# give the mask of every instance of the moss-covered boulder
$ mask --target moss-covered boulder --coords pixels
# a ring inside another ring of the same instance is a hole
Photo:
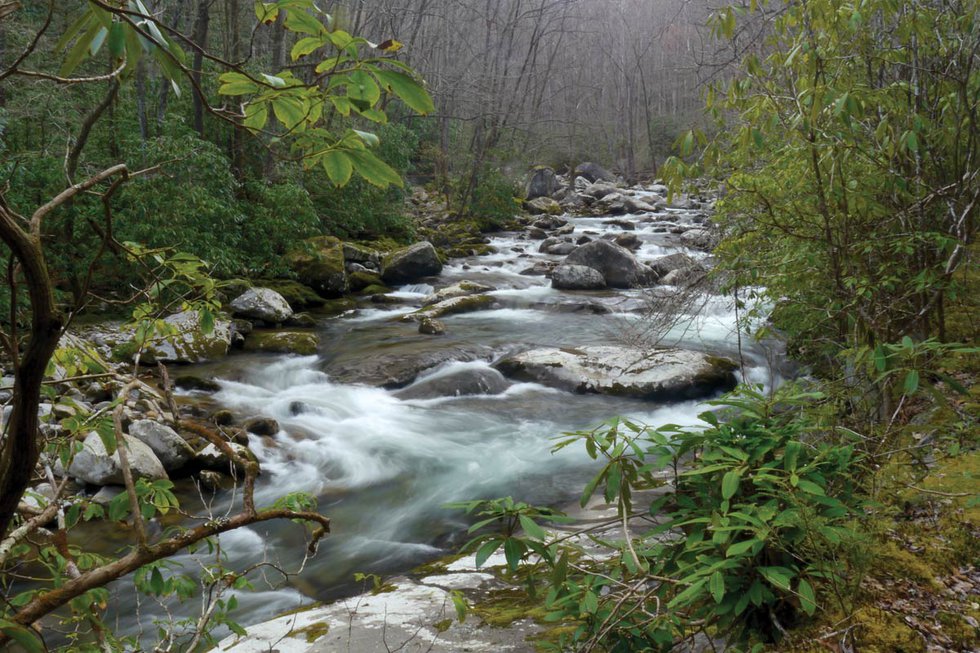
[[[333,236],[321,236],[305,240],[287,254],[286,261],[301,282],[309,286],[318,293],[327,298],[340,296],[348,292],[348,279],[346,271],[343,242]]]
[[[539,197],[525,202],[524,207],[527,211],[533,214],[560,215],[563,211],[558,202],[549,197]]]
[[[231,344],[231,323],[226,320],[216,320],[210,333],[205,334],[202,329],[198,313],[194,311],[184,311],[165,318],[163,327],[165,333],[158,333],[144,344],[140,360],[143,364],[154,364],[158,362],[181,363],[197,363],[221,358],[226,355]],[[133,360],[138,350],[137,343],[132,339],[133,335],[130,331],[128,340],[113,348],[113,357],[118,360],[129,361]]]
[[[278,331],[256,330],[246,338],[245,347],[246,351],[255,351],[279,353],[289,353],[303,355],[312,355],[316,353],[319,342],[317,334],[306,331]]]
[[[445,300],[453,298],[485,293],[497,290],[492,286],[468,280],[464,280],[452,285],[446,287],[426,297],[423,301],[423,306],[428,306],[433,305]]]
[[[390,288],[382,284],[375,284],[364,288],[361,292],[361,294],[367,296],[384,295],[391,292]]]
[[[382,278],[386,283],[408,283],[423,277],[440,274],[443,265],[435,248],[430,242],[424,241],[395,251],[389,254],[383,259]]]
[[[298,281],[287,279],[262,279],[256,281],[256,285],[276,291],[286,300],[294,311],[299,311],[323,305],[327,300],[310,287]]]
[[[350,297],[345,297],[327,301],[317,313],[330,316],[338,315],[357,308],[357,304],[356,300]]]
[[[351,292],[359,292],[369,287],[383,285],[380,276],[371,272],[361,271],[357,271],[349,274],[349,288]]]

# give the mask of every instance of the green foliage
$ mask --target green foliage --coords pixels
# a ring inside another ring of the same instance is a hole
[[[482,231],[493,231],[501,229],[506,223],[512,220],[519,209],[520,204],[518,198],[520,190],[515,181],[506,177],[498,168],[488,166],[477,175],[477,181],[463,213],[474,218]],[[463,185],[462,179],[458,185]]]
[[[665,170],[676,182],[682,174],[708,173],[724,178],[728,194],[719,204],[718,219],[728,236],[717,251],[739,288],[765,288],[749,294],[772,312],[772,320],[789,338],[797,355],[834,373],[848,365],[836,357],[843,349],[912,337],[942,336],[945,326],[944,302],[970,290],[959,284],[959,272],[977,228],[975,216],[980,188],[972,162],[980,146],[980,129],[973,118],[980,107],[980,73],[972,62],[979,40],[975,8],[961,12],[953,3],[935,3],[910,11],[901,3],[876,0],[856,4],[839,0],[820,0],[803,3],[753,3],[754,11],[765,13],[773,21],[764,55],[748,53],[731,81],[708,92],[707,108],[722,129],[709,143],[689,132],[678,140],[683,159],[672,159]],[[739,22],[754,17],[737,8],[724,8],[712,18],[717,37],[733,39]]]
[[[789,385],[771,397],[747,386],[713,404],[724,418],[714,411],[700,415],[706,427],[697,429],[669,425],[653,428],[618,419],[599,429],[564,435],[557,448],[583,443],[590,456],[606,461],[582,493],[583,505],[601,488],[604,500],[618,506],[624,539],[593,538],[608,554],[586,558],[569,537],[553,538],[533,519],[550,511],[505,499],[458,504],[485,517],[470,530],[500,524],[499,532],[481,535],[468,546],[476,545],[478,565],[503,544],[510,568],[523,564],[541,584],[549,621],[571,621],[578,625],[562,646],[578,646],[591,641],[610,651],[669,650],[675,641],[701,629],[738,646],[777,640],[785,628],[814,613],[848,578],[847,558],[841,554],[854,544],[853,526],[862,513],[861,460],[854,445],[823,426],[807,411],[824,396]],[[642,511],[654,518],[654,526],[638,532],[632,497],[636,492],[664,485],[664,470],[672,470],[673,483]],[[533,573],[533,566],[546,567],[546,573]]]
[[[387,235],[406,240],[411,234],[411,226],[406,216],[404,192],[399,188],[379,188],[359,179],[354,179],[342,187],[333,187],[313,182],[314,172],[309,172],[306,185],[310,189],[312,203],[320,217],[323,231],[328,234],[348,238],[371,238]],[[380,144],[376,153],[401,175],[406,174],[410,167],[410,161],[418,146],[419,134],[417,130],[401,124],[390,123],[379,128]]]

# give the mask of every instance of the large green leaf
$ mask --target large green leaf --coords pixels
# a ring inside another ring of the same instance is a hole
[[[348,183],[353,171],[353,165],[346,152],[339,150],[329,150],[322,158],[321,163],[331,181],[338,186],[342,186]]]
[[[408,75],[401,72],[388,70],[378,70],[374,73],[384,89],[392,92],[416,112],[424,115],[434,112],[435,108],[431,97],[421,84]]]
[[[399,187],[403,187],[403,181],[397,172],[373,154],[365,150],[351,150],[348,154],[357,172],[367,181],[373,185],[383,188],[393,184]]]

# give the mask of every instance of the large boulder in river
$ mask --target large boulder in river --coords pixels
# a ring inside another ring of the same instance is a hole
[[[425,307],[402,317],[402,321],[420,321],[425,318],[435,319],[451,315],[467,313],[494,308],[496,301],[494,297],[483,294],[453,297]]]
[[[82,448],[74,457],[67,471],[68,475],[79,481],[95,485],[106,485],[111,484],[120,485],[124,483],[118,450],[109,455],[101,438],[98,433],[92,432],[85,438]],[[127,457],[134,479],[145,478],[151,480],[168,479],[163,465],[151,448],[139,440],[129,435],[122,435],[127,447]]]
[[[172,472],[185,466],[187,462],[193,458],[195,450],[175,431],[166,425],[147,419],[134,421],[129,427],[129,435],[135,438],[150,448],[168,472]]]
[[[384,258],[381,279],[390,284],[407,283],[425,277],[439,274],[442,269],[442,264],[433,245],[427,241],[423,241],[390,253]]]
[[[569,254],[564,261],[564,265],[579,265],[592,268],[600,272],[608,286],[616,288],[627,288],[642,287],[655,281],[655,277],[649,268],[640,263],[627,249],[608,241],[600,239],[582,245]]]
[[[527,200],[533,200],[540,197],[551,197],[561,188],[553,168],[543,166],[533,170],[529,176],[525,189],[525,196]]]
[[[471,366],[461,367],[454,365],[446,370],[442,370],[418,380],[414,384],[395,393],[400,399],[429,399],[443,397],[481,395],[496,395],[505,391],[511,385],[498,370],[483,367]]]
[[[552,287],[557,289],[574,290],[596,290],[606,288],[606,282],[602,274],[593,268],[580,265],[560,265],[552,271]]]
[[[411,348],[403,348],[395,353],[385,350],[370,353],[355,350],[340,352],[333,358],[325,361],[323,369],[335,383],[357,383],[392,389],[408,386],[423,371],[454,361],[491,360],[494,351],[486,346],[470,344],[453,345],[436,338],[421,338],[411,342]]]
[[[347,293],[348,283],[343,245],[339,239],[331,236],[321,236],[305,240],[287,254],[286,261],[301,282],[314,290],[325,298],[337,297]]]
[[[583,177],[589,181],[594,183],[600,181],[615,182],[617,178],[613,174],[599,165],[593,162],[583,162],[576,167],[573,174],[574,177]]]
[[[594,393],[661,401],[695,399],[734,388],[737,382],[734,373],[736,366],[731,360],[692,351],[673,349],[654,350],[645,352],[622,346],[586,346],[577,348],[551,348],[532,350],[504,358],[494,366],[507,376],[518,380],[537,382],[547,386],[578,393]]]
[[[164,318],[168,332],[164,335],[155,335],[144,344],[140,359],[142,363],[151,364],[158,362],[185,363],[197,363],[221,358],[226,355],[231,344],[231,322],[224,320],[216,320],[210,332],[204,333],[198,311],[184,311]],[[121,359],[130,360],[134,358],[138,348],[137,343],[133,340],[117,346],[114,350],[114,356]]]
[[[317,334],[311,331],[278,330],[272,331],[254,331],[246,337],[244,347],[246,351],[256,351],[276,353],[296,354],[306,356],[316,354],[319,343],[319,338]]]
[[[663,277],[675,270],[688,267],[695,263],[694,259],[683,253],[677,252],[656,259],[648,264],[651,269],[656,273],[658,277]]]
[[[559,215],[563,212],[559,203],[555,200],[549,197],[538,197],[538,198],[524,202],[524,206],[527,211],[532,214]]]
[[[282,323],[287,320],[293,315],[293,311],[284,297],[275,291],[267,288],[252,287],[231,302],[230,307],[235,316],[250,319],[254,319],[274,324]]]

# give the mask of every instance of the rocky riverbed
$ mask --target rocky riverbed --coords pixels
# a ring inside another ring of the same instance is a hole
[[[323,600],[327,604],[249,628],[249,638],[224,640],[222,650],[266,650],[273,640],[280,651],[375,650],[411,641],[407,650],[533,650],[525,636],[542,630],[530,620],[502,620],[478,606],[499,603],[506,589],[492,569],[473,570],[465,559],[445,563],[429,573],[408,573],[419,565],[454,553],[466,522],[440,506],[448,501],[509,494],[540,503],[563,504],[578,494],[591,464],[580,451],[550,455],[551,437],[622,414],[647,422],[694,423],[701,400],[731,388],[740,377],[767,382],[771,374],[763,351],[738,349],[728,300],[710,293],[711,197],[683,196],[668,204],[663,186],[622,187],[600,174],[568,180],[540,170],[531,180],[523,227],[472,243],[479,255],[451,258],[428,242],[382,251],[325,237],[310,240],[289,256],[297,282],[272,281],[231,287],[227,310],[207,336],[198,333],[196,314],[182,313],[166,318],[171,330],[139,351],[142,363],[166,362],[175,385],[175,402],[157,377],[146,376],[124,399],[124,423],[137,477],[187,479],[180,496],[194,503],[205,489],[218,505],[229,500],[234,470],[218,447],[179,425],[188,420],[214,429],[263,466],[257,496],[263,502],[292,491],[309,492],[333,520],[334,533],[300,578],[241,596],[239,619],[246,625]],[[130,334],[108,324],[83,329],[63,343],[98,376],[69,390],[76,411],[106,411],[118,385],[98,375],[126,372],[120,365],[136,354]],[[92,432],[66,470],[53,463],[53,472],[70,476],[80,501],[108,502],[120,492],[118,456],[107,456],[100,437]],[[247,563],[274,553],[285,567],[303,562],[287,527],[223,535],[227,551]],[[476,607],[466,623],[455,622],[449,593],[460,590]],[[354,571],[385,575],[384,592],[360,594]],[[49,430],[57,430],[70,411],[63,402],[44,405]],[[150,607],[139,616],[119,615],[120,624],[134,631],[155,615]],[[29,497],[39,507],[49,500],[50,486],[40,484]]]

